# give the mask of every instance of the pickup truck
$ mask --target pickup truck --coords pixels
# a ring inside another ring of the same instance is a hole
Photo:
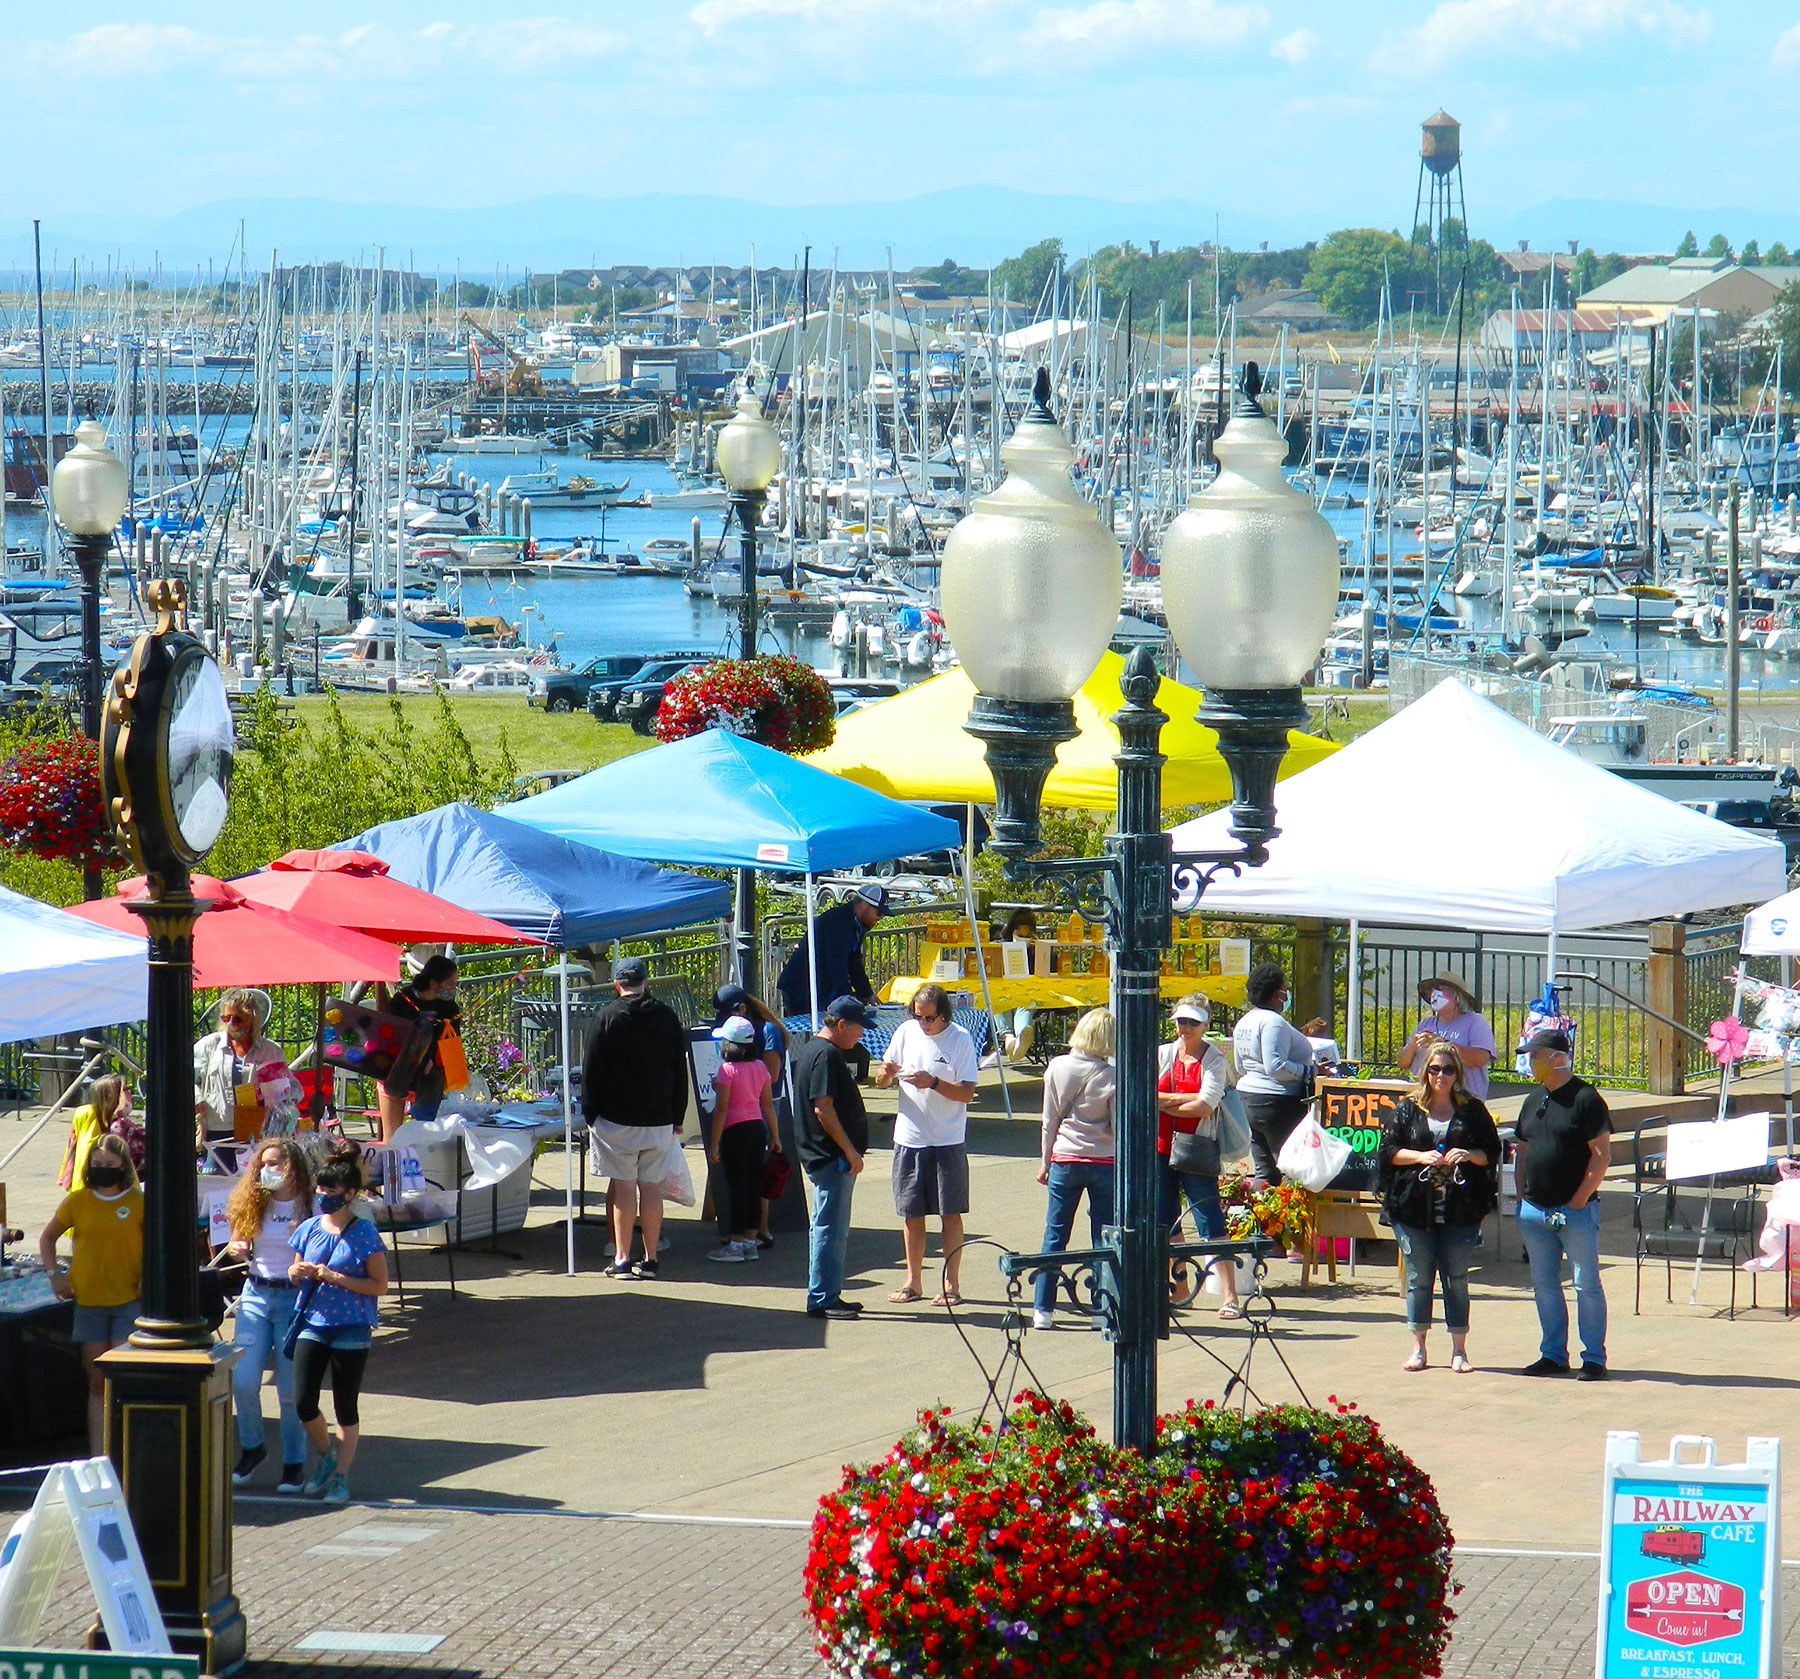
[[[527,698],[528,703],[551,712],[569,712],[586,705],[597,684],[611,684],[615,698],[618,687],[628,682],[649,664],[670,657],[709,657],[707,653],[657,652],[600,655],[572,670],[553,670],[533,679]]]
[[[628,693],[643,684],[659,684],[670,676],[695,665],[709,663],[721,656],[716,652],[690,650],[654,654],[629,675],[596,680],[590,687],[586,704],[590,714],[597,722],[629,721]]]

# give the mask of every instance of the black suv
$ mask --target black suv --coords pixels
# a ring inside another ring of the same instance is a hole
[[[703,659],[678,659],[660,660],[649,666],[622,688],[616,700],[616,720],[629,723],[636,733],[651,734],[668,683],[681,674],[713,662],[713,655]]]
[[[711,651],[675,650],[649,656],[632,671],[619,676],[595,679],[589,687],[586,703],[590,715],[603,722],[628,720],[630,708],[625,696],[646,684],[656,684],[660,701],[660,684],[680,671],[716,660],[720,655]]]
[[[667,657],[706,657],[700,653],[683,654],[677,651],[659,653],[631,653],[595,657],[572,671],[553,670],[533,679],[527,698],[528,704],[553,712],[569,712],[588,702],[596,684],[611,684],[616,698],[617,687],[632,679],[649,664]]]

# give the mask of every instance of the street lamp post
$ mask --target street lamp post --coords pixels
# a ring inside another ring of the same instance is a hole
[[[78,425],[75,444],[56,465],[52,477],[52,497],[58,519],[71,538],[70,547],[81,573],[81,625],[83,661],[81,691],[82,731],[89,740],[99,740],[104,678],[100,637],[100,589],[115,530],[129,502],[129,484],[124,466],[107,446],[104,428],[91,418]],[[91,861],[83,866],[84,898],[92,902],[102,895],[101,870]]]
[[[733,418],[721,429],[716,446],[717,467],[730,492],[730,506],[740,526],[739,658],[747,660],[758,656],[757,544],[758,525],[770,485],[782,465],[779,434],[746,384]],[[738,983],[754,995],[758,990],[758,932],[756,914],[756,872],[746,867],[738,871],[734,935]]]
[[[1198,719],[1216,732],[1233,781],[1232,851],[1176,855],[1162,826],[1159,676],[1145,648],[1131,656],[1122,684],[1117,820],[1102,857],[1029,861],[1039,847],[1039,802],[1057,747],[1076,733],[1071,700],[1111,640],[1122,592],[1121,549],[1069,481],[1073,452],[1049,408],[1050,379],[1040,370],[1031,409],[1001,454],[1009,475],[951,534],[944,551],[942,598],[947,628],[978,691],[966,728],[984,743],[997,790],[993,848],[1006,858],[1009,874],[1049,885],[1063,902],[1105,930],[1118,1039],[1116,1217],[1100,1249],[1009,1260],[1011,1271],[1091,1271],[1104,1327],[1115,1343],[1115,1440],[1143,1451],[1154,1442],[1157,1340],[1167,1335],[1165,1269],[1171,1247],[1157,1220],[1155,1059],[1161,959],[1169,946],[1171,910],[1192,910],[1214,875],[1263,863],[1275,834],[1273,788],[1290,729],[1308,719],[1300,687],[1330,625],[1339,580],[1336,540],[1325,520],[1279,474],[1286,443],[1260,410],[1258,369],[1248,364],[1231,421],[1215,442],[1221,474],[1168,529],[1162,544],[1163,600],[1176,646],[1208,691]]]

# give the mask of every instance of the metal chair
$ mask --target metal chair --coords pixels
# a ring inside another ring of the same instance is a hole
[[[1635,1196],[1634,1221],[1637,1232],[1634,1285],[1634,1315],[1641,1313],[1641,1277],[1645,1259],[1665,1261],[1665,1300],[1672,1304],[1673,1261],[1721,1260],[1730,1272],[1729,1317],[1734,1320],[1740,1261],[1748,1256],[1757,1221],[1758,1201],[1755,1184],[1722,1187],[1697,1181],[1687,1186],[1665,1181],[1640,1190]],[[1752,1306],[1757,1304],[1755,1277],[1752,1273]]]

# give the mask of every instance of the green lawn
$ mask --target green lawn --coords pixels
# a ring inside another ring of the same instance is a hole
[[[564,769],[584,771],[654,745],[653,738],[637,735],[627,725],[598,723],[583,710],[553,715],[527,705],[522,697],[474,696],[451,700],[455,718],[479,756],[486,759],[497,753],[503,737],[521,771]],[[388,717],[392,699],[383,695],[340,694],[337,701],[351,722],[363,727],[378,726]],[[436,715],[436,697],[406,694],[398,699],[412,721],[421,728],[429,727]],[[321,718],[326,704],[324,696],[304,696],[282,701],[298,718],[313,724]]]

